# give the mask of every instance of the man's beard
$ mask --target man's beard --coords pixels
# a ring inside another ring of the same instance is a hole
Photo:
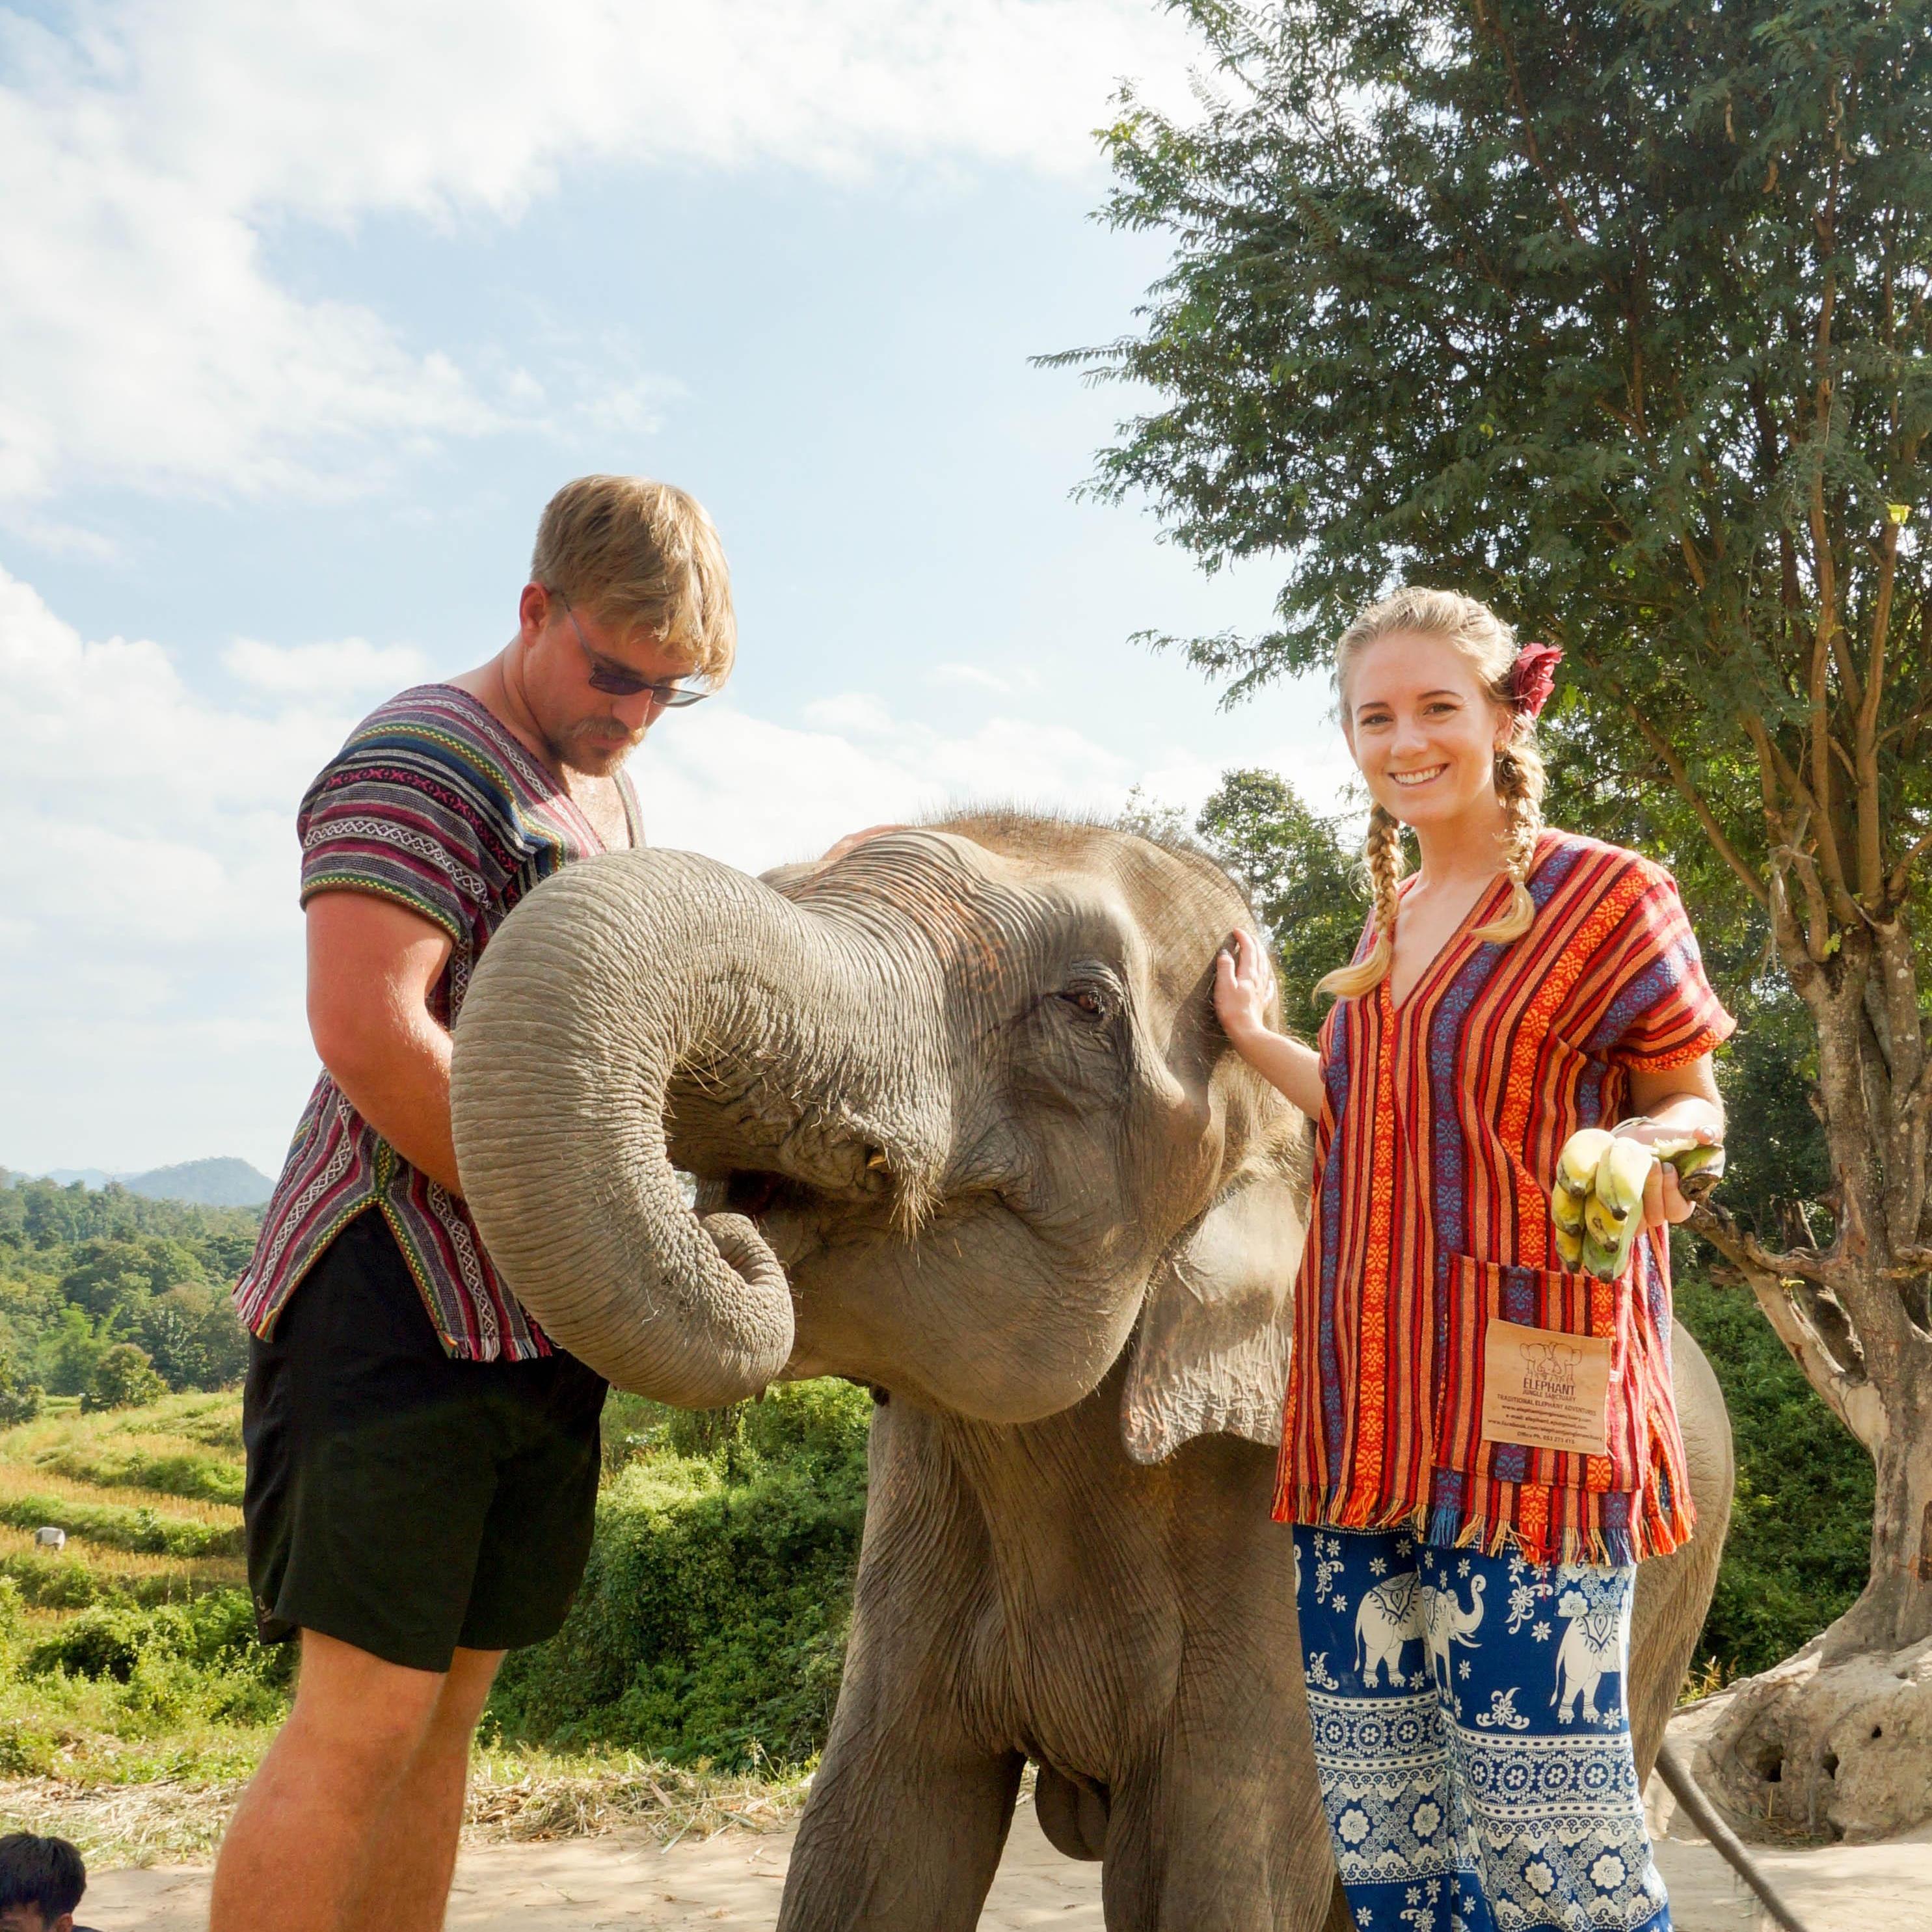
[[[620,767],[645,735],[642,730],[617,740],[607,735],[609,728],[606,721],[592,719],[574,727],[560,740],[550,740],[549,748],[553,760],[563,767],[590,777],[605,778]]]

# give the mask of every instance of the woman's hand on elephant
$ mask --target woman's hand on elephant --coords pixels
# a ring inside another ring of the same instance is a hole
[[[1225,1033],[1237,1053],[1311,1120],[1318,1115],[1323,1104],[1319,1057],[1310,1046],[1269,1028],[1267,1016],[1276,983],[1268,956],[1253,935],[1244,930],[1232,934],[1216,956],[1214,1006]]]
[[[1216,1013],[1230,1040],[1239,1045],[1244,1039],[1268,1030],[1266,1014],[1275,985],[1270,962],[1252,934],[1243,929],[1235,931],[1216,956],[1214,1001]]]

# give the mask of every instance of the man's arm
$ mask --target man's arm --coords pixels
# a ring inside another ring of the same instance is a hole
[[[460,1192],[450,1120],[449,1078],[452,1044],[449,1032],[430,1014],[428,1002],[453,950],[447,934],[422,916],[370,893],[344,889],[316,892],[306,906],[308,1018],[314,1046],[324,1066],[352,1105],[387,1142],[415,1166],[453,1192]]]

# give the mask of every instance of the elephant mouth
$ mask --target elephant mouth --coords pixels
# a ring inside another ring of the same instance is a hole
[[[792,1175],[766,1168],[731,1168],[720,1178],[698,1181],[695,1207],[700,1215],[720,1211],[741,1215],[752,1222],[788,1275],[826,1248],[828,1228],[835,1219],[848,1221],[866,1204],[846,1199]],[[794,1282],[794,1299],[800,1286]]]

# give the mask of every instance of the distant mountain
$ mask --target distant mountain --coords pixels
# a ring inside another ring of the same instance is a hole
[[[214,1206],[247,1208],[265,1204],[272,1194],[274,1183],[246,1161],[236,1157],[212,1157],[166,1166],[136,1175],[122,1177],[122,1184],[130,1192],[149,1198]]]
[[[272,1190],[272,1182],[246,1161],[234,1157],[213,1157],[162,1167],[140,1174],[110,1174],[98,1169],[51,1171],[43,1178],[63,1186],[80,1181],[90,1189],[98,1189],[114,1180],[132,1192],[147,1198],[212,1206],[250,1208],[266,1204]]]

